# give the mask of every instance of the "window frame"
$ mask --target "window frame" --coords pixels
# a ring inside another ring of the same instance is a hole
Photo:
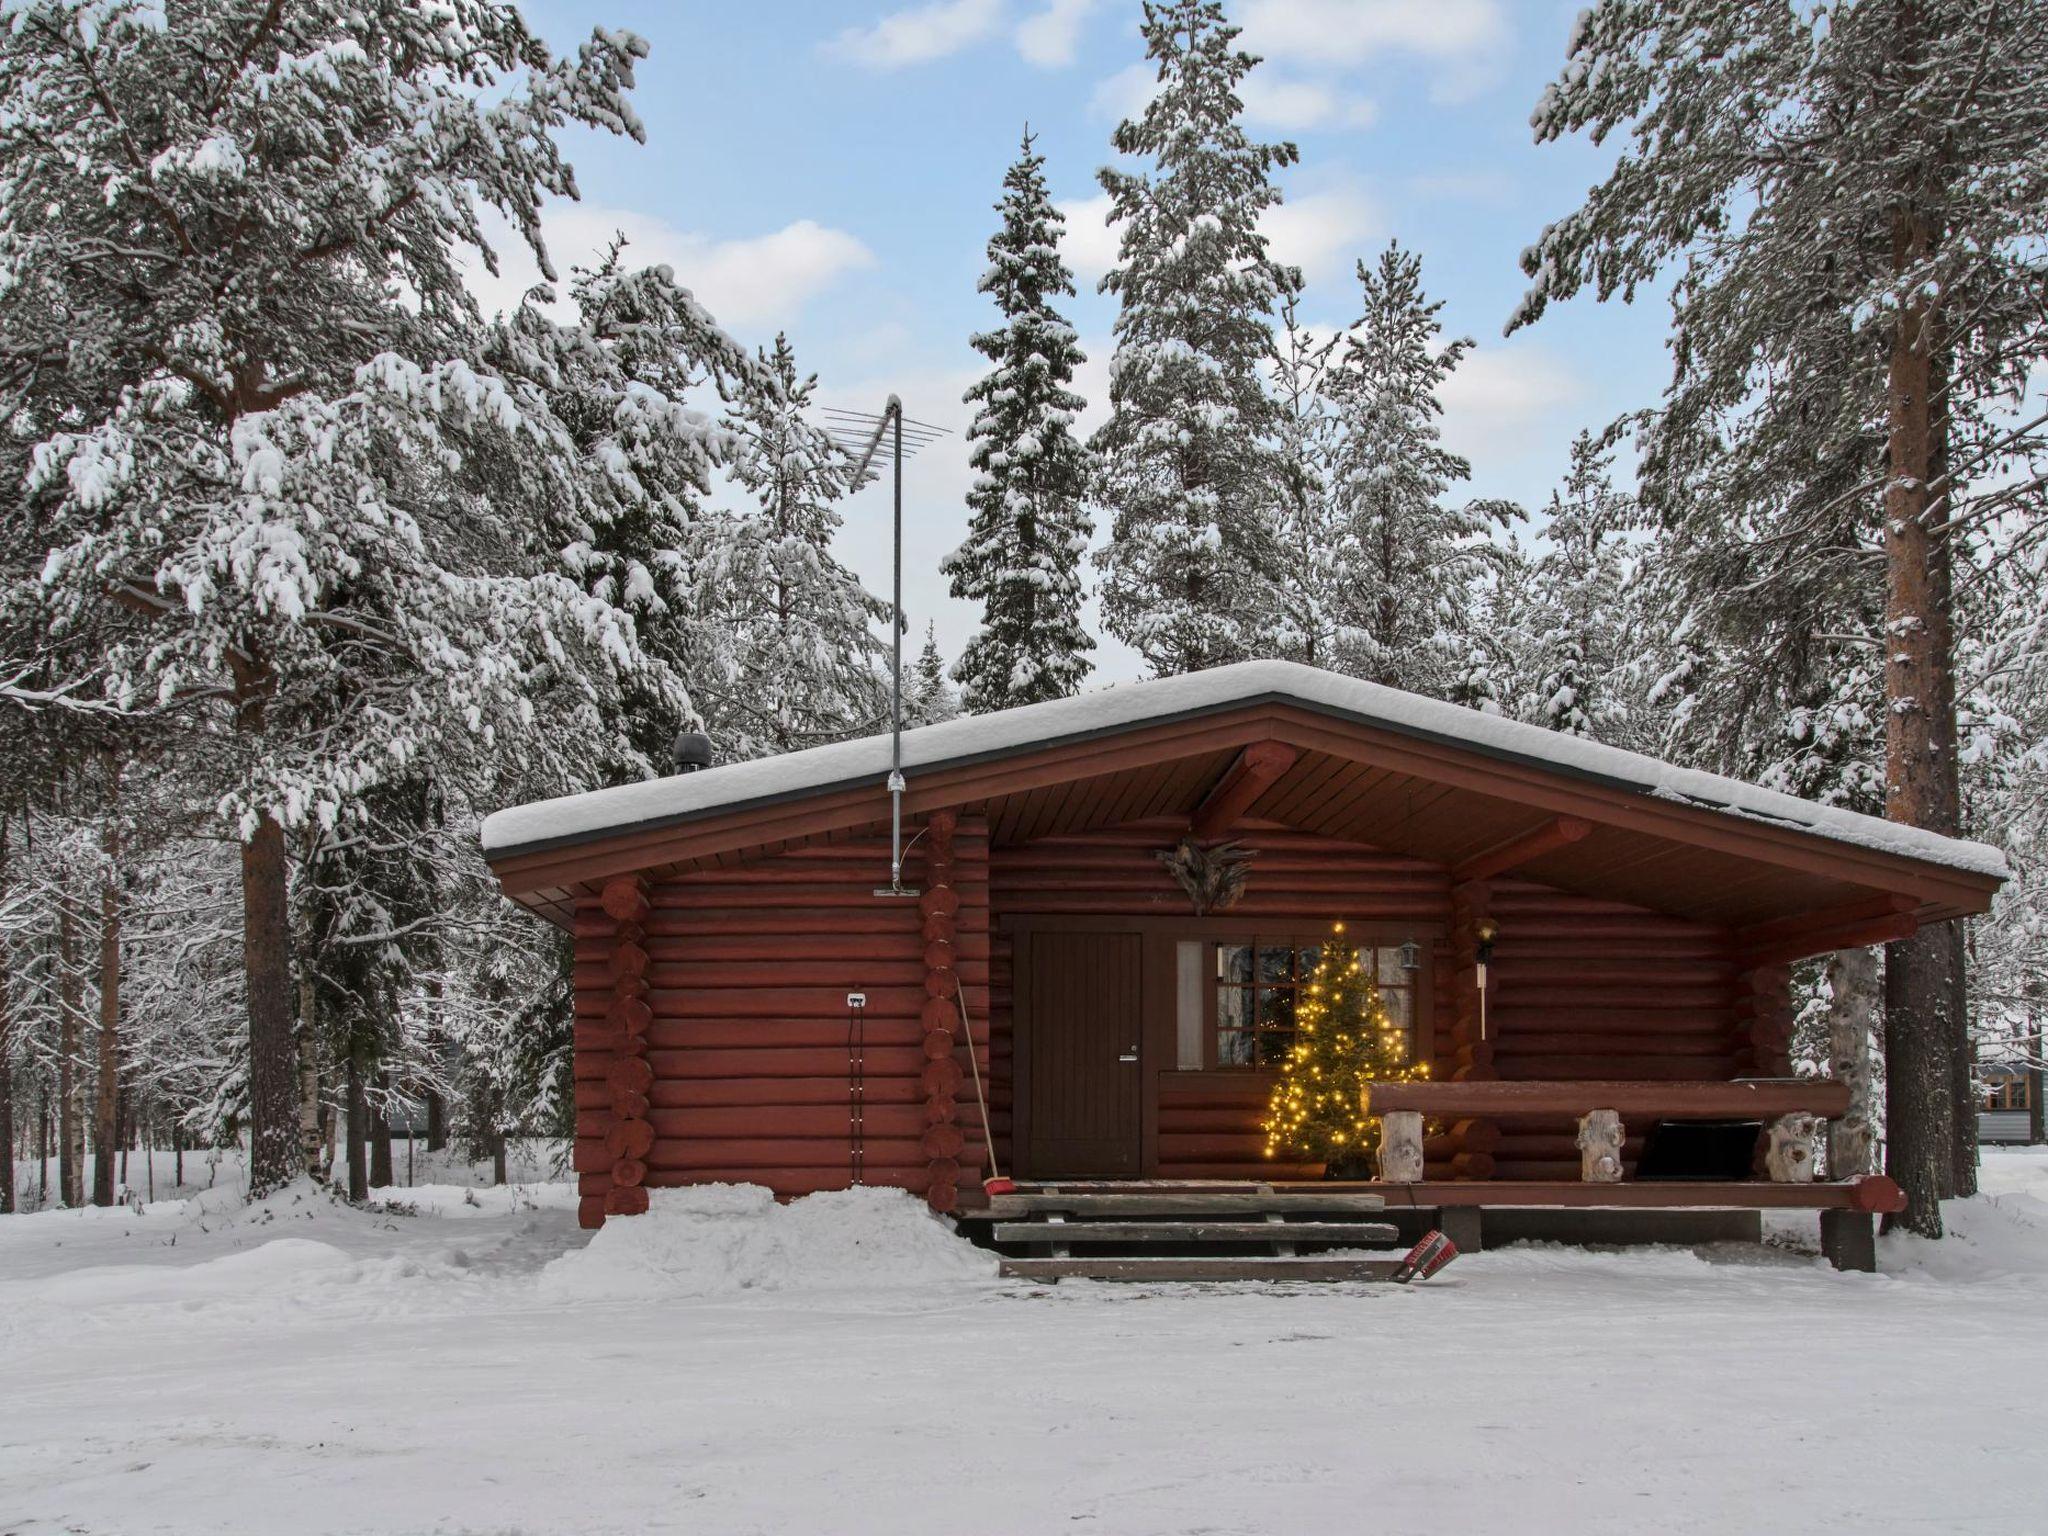
[[[1278,1064],[1229,1064],[1218,1061],[1221,993],[1228,984],[1219,975],[1218,949],[1227,946],[1252,946],[1254,979],[1239,989],[1257,998],[1256,957],[1257,947],[1300,949],[1328,945],[1333,919],[1296,925],[1285,920],[1177,936],[1178,941],[1194,940],[1201,944],[1202,1010],[1202,1067],[1173,1069],[1181,1077],[1204,1073],[1235,1079],[1272,1078],[1280,1071]],[[1394,948],[1413,939],[1419,950],[1418,964],[1409,987],[1411,1051],[1415,1060],[1429,1060],[1434,1050],[1432,1008],[1434,992],[1433,951],[1440,935],[1428,929],[1344,920],[1346,941],[1355,949]]]

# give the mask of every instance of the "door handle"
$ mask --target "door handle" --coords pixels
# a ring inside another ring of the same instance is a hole
[[[1119,1055],[1118,1060],[1124,1063],[1133,1063],[1137,1062],[1139,1058],[1137,1050],[1134,1048]]]

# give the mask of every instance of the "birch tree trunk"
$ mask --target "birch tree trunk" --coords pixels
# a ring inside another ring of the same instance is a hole
[[[1861,948],[1834,952],[1827,963],[1827,976],[1832,996],[1828,1014],[1830,1076],[1849,1087],[1850,1103],[1846,1114],[1829,1124],[1827,1141],[1829,1177],[1838,1181],[1874,1171],[1875,1131],[1871,1053],[1873,1034],[1879,1026],[1882,986],[1875,949]]]

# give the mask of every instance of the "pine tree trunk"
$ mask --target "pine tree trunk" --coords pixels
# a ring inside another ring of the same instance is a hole
[[[368,1109],[365,1089],[368,1052],[358,1036],[352,1034],[346,1058],[346,1158],[349,1199],[360,1202],[366,1200],[368,1192],[367,1142],[368,1138]]]
[[[49,1177],[51,1124],[48,1083],[45,1078],[39,1097],[38,1134],[39,1174],[38,1208],[47,1210],[49,1202]]]
[[[293,1180],[301,1164],[296,1111],[297,1068],[288,912],[288,859],[284,831],[276,820],[266,815],[241,850],[244,921],[244,960],[250,1032],[249,1123],[250,1195],[255,1199]]]
[[[391,1143],[392,1135],[386,1107],[389,1082],[388,1072],[380,1070],[376,1073],[377,1099],[370,1109],[369,1123],[371,1136],[369,1177],[372,1187],[389,1188],[394,1184]]]
[[[444,1096],[438,1089],[428,1089],[426,1095],[426,1149],[430,1152],[442,1150],[446,1144],[446,1108]]]
[[[59,888],[58,948],[60,1025],[59,1034],[59,1104],[58,1113],[60,1201],[67,1208],[76,1208],[83,1204],[83,1143],[82,1076],[79,1070],[81,999],[78,986],[75,937],[68,889]]]
[[[298,1051],[299,1087],[299,1136],[303,1170],[309,1178],[324,1177],[324,1137],[321,1124],[320,1075],[320,1041],[317,987],[310,964],[303,968],[299,983],[299,1028]]]
[[[11,990],[4,945],[0,945],[0,1214],[11,1214],[16,1212],[15,1128],[13,1114],[12,1039],[9,1003]]]
[[[1948,528],[1954,505],[1950,476],[1952,360],[1938,314],[1929,319],[1930,494],[1926,517],[1928,526],[1930,659],[1934,679],[1932,732],[1935,744],[1934,783],[1940,801],[1933,829],[1960,836],[1963,820],[1955,684],[1953,540]],[[1960,920],[1943,925],[1951,951],[1945,968],[1951,990],[1947,1005],[1952,1139],[1944,1196],[1975,1195],[1978,1163],[1975,1042],[1970,1027],[1966,935]]]
[[[11,1214],[17,1211],[12,1059],[13,1046],[11,1013],[12,979],[8,962],[10,951],[4,940],[0,940],[0,1214]],[[4,851],[0,851],[0,898],[5,894]]]
[[[99,1009],[96,1058],[96,1086],[94,1140],[96,1147],[92,1197],[94,1205],[108,1208],[115,1203],[116,1155],[120,1146],[119,1123],[120,1056],[119,1041],[121,962],[120,958],[121,896],[118,873],[121,850],[117,824],[110,816],[102,837],[105,868],[102,873],[99,960]]]
[[[1886,600],[1886,816],[1897,822],[1944,831],[1951,803],[1942,769],[1954,743],[1940,731],[1943,665],[1928,514],[1933,458],[1928,301],[1918,297],[1902,305],[1894,325],[1888,380],[1888,475],[1885,506]],[[1906,1208],[1885,1222],[1932,1238],[1943,1235],[1939,1199],[1953,1181],[1953,1044],[1951,943],[1938,926],[1886,948],[1887,1170],[1905,1192]],[[1925,261],[1932,240],[1925,218],[1908,206],[1894,215],[1894,270],[1907,273]]]
[[[429,984],[431,1015],[426,1039],[431,1073],[439,1073],[446,1054],[442,1023],[445,995],[443,978],[437,973]],[[428,1152],[443,1150],[446,1143],[446,1103],[440,1089],[429,1086],[426,1091],[426,1143]]]

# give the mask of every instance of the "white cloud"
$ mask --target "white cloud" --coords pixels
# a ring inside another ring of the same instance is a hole
[[[831,50],[870,68],[891,69],[929,62],[955,54],[993,35],[1004,19],[1004,0],[938,0],[923,6],[891,13],[869,26],[847,28],[830,43]]]
[[[1079,281],[1078,286],[1090,287],[1115,264],[1119,251],[1119,235],[1107,223],[1112,200],[1106,192],[1089,198],[1060,200],[1054,205],[1067,221],[1061,242],[1062,254]]]
[[[1377,119],[1377,108],[1371,99],[1348,91],[1333,83],[1282,76],[1258,69],[1246,78],[1240,91],[1248,120],[1287,132],[1321,129],[1360,129],[1370,126]]]
[[[1074,63],[1080,34],[1089,16],[1096,7],[1097,0],[1044,0],[1043,8],[1019,23],[1014,34],[1016,47],[1024,60],[1041,67],[1063,67]]]
[[[1556,355],[1534,344],[1513,343],[1470,350],[1442,389],[1444,439],[1448,446],[1472,459],[1476,467],[1498,471],[1520,457],[1562,441],[1563,422],[1584,395],[1583,381]]]
[[[1119,121],[1140,117],[1158,88],[1157,66],[1137,62],[1098,82],[1091,95],[1090,110],[1096,116]]]
[[[1464,100],[1494,82],[1512,46],[1510,9],[1500,0],[1244,0],[1239,11],[1245,48],[1274,63],[1326,74],[1404,54],[1433,62],[1439,67],[1432,94],[1443,100]]]
[[[634,266],[669,265],[680,282],[697,294],[722,324],[739,328],[781,326],[847,272],[874,265],[874,256],[855,235],[804,218],[764,235],[723,240],[676,228],[656,216],[628,210],[569,204],[550,209],[542,222],[551,258],[565,280],[573,266],[590,264],[616,233],[629,240],[625,259]],[[539,269],[515,235],[503,229],[492,233],[501,261],[501,275],[493,277],[475,265],[466,276],[486,313],[511,308],[540,277]]]
[[[1336,277],[1349,272],[1383,225],[1377,209],[1361,188],[1345,182],[1314,191],[1290,196],[1287,201],[1266,211],[1260,226],[1276,259],[1300,267],[1311,281]]]
[[[1404,52],[1430,58],[1453,59],[1498,48],[1509,39],[1508,13],[1498,0],[1245,0],[1239,8],[1244,47],[1266,59],[1329,67],[1352,67],[1391,53]]]
[[[1383,225],[1377,207],[1359,186],[1345,182],[1290,196],[1287,201],[1266,211],[1259,224],[1276,259],[1297,266],[1311,279],[1345,275]],[[1107,192],[1089,198],[1058,200],[1055,205],[1067,220],[1061,249],[1080,282],[1091,286],[1118,261],[1120,232],[1107,222],[1112,204]]]

